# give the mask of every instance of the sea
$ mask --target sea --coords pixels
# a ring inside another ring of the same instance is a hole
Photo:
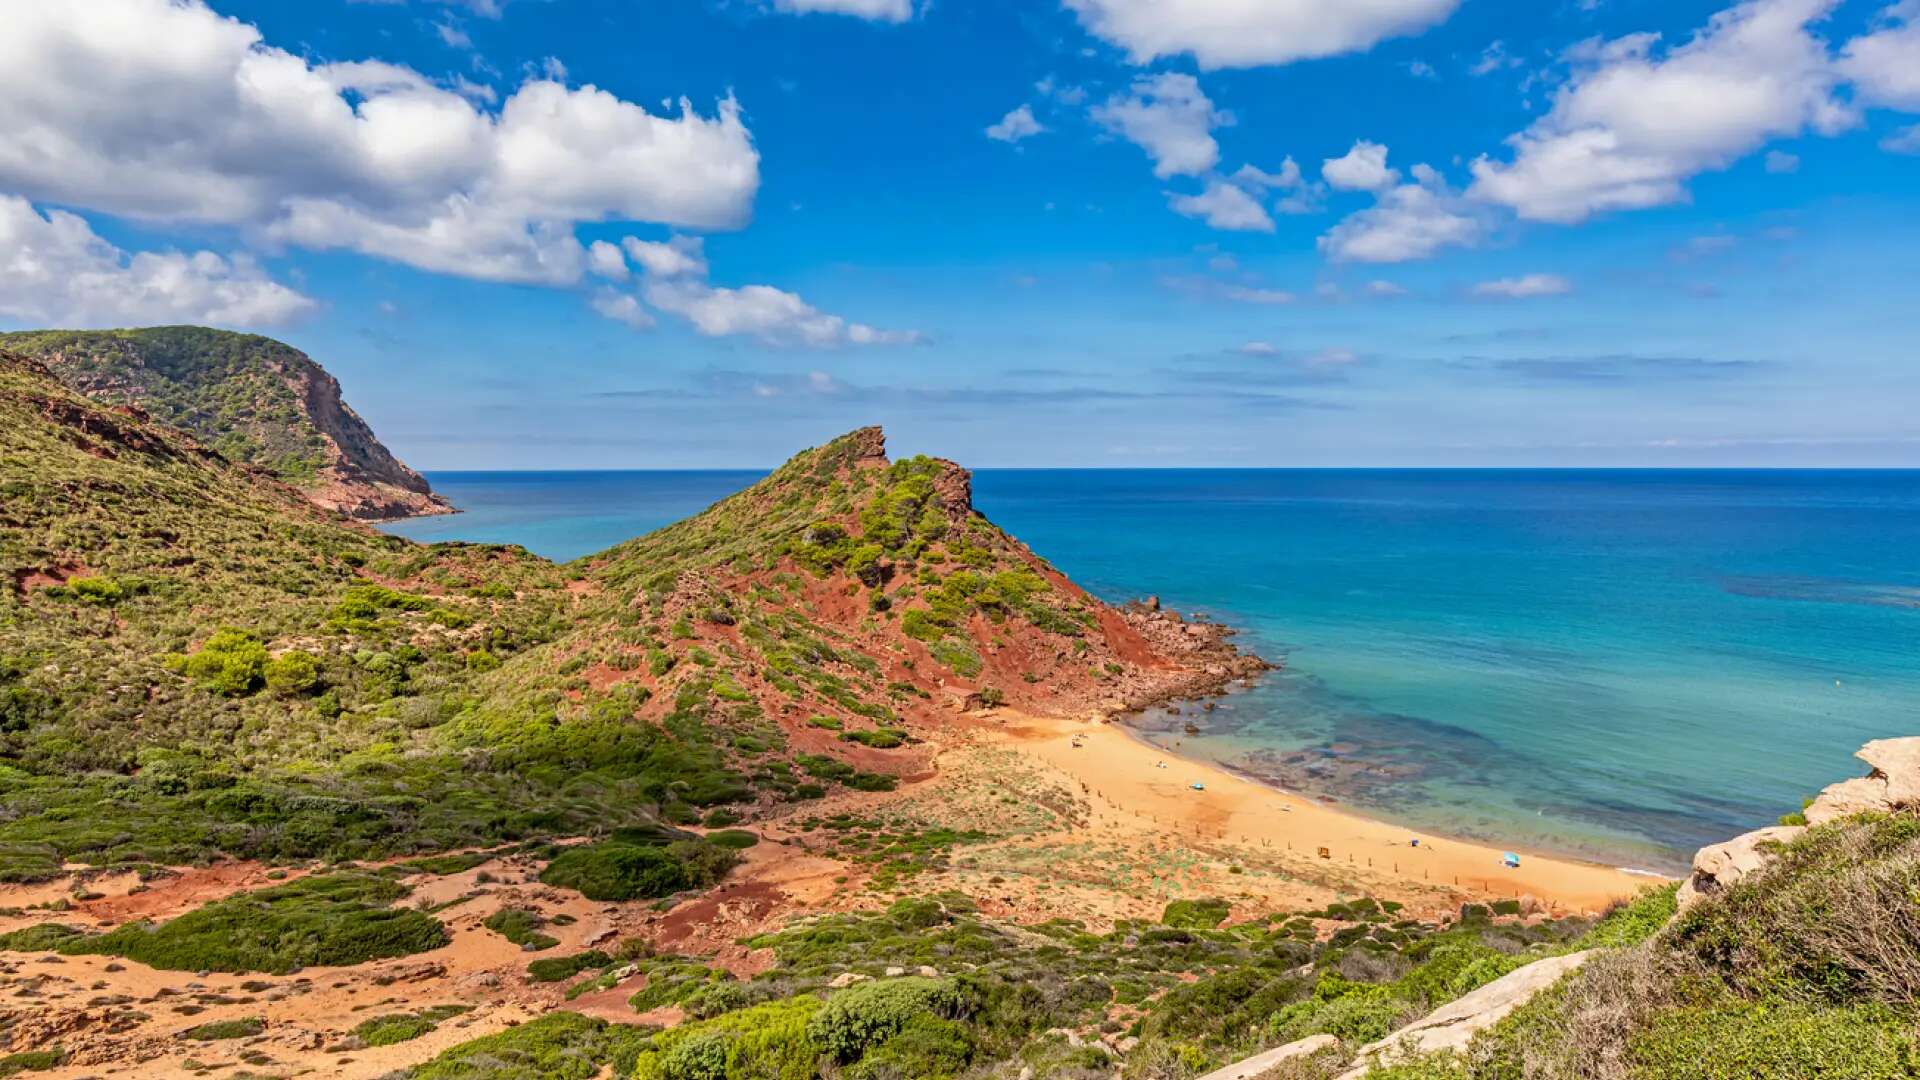
[[[1141,737],[1270,783],[1414,829],[1656,872],[1680,871],[1697,846],[1775,821],[1825,785],[1863,772],[1851,753],[1868,739],[1920,733],[1920,471],[1664,470],[981,470],[974,475],[976,507],[1094,593],[1112,602],[1153,595],[1170,608],[1224,622],[1281,669],[1205,709],[1189,702],[1133,719]],[[557,560],[577,558],[682,518],[757,479],[751,471],[430,473],[431,482],[466,513],[394,523],[389,531],[424,540],[515,542]]]

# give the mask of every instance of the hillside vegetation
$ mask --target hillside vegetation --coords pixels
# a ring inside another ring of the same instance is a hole
[[[395,458],[342,398],[337,380],[304,354],[270,338],[190,326],[175,326],[113,331],[29,331],[0,334],[0,348],[38,359],[69,386],[110,405],[136,405],[155,419],[188,434],[233,462],[254,465],[295,487],[316,504],[367,520],[447,511],[447,503],[433,494],[426,480]]]
[[[888,464],[876,429],[798,456],[766,480],[685,523],[565,568],[502,545],[414,545],[326,515],[276,479],[242,467],[134,410],[112,408],[62,386],[32,359],[0,360],[0,567],[0,798],[0,878],[50,878],[66,860],[99,865],[190,862],[221,854],[272,859],[363,858],[553,836],[645,832],[638,857],[609,846],[592,877],[643,874],[659,847],[698,868],[708,864],[654,824],[734,819],[843,785],[881,791],[916,764],[915,733],[969,701],[1063,702],[1147,692],[1206,675],[1153,648],[1120,617],[1070,586],[971,509],[963,470],[928,458]],[[1191,657],[1231,654],[1216,638],[1176,635]]]

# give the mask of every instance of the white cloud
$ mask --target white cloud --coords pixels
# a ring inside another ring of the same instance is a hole
[[[1853,82],[1858,96],[1871,104],[1911,111],[1920,111],[1920,2],[1906,0],[1888,7],[1881,17],[1886,26],[1874,33],[1852,39],[1844,48],[1838,67],[1843,76]]]
[[[1302,365],[1312,368],[1335,368],[1351,366],[1357,364],[1362,360],[1359,354],[1349,348],[1333,347],[1319,350],[1302,358]]]
[[[0,57],[0,188],[35,199],[150,220],[238,225],[301,247],[349,249],[435,271],[491,280],[568,284],[579,280],[587,260],[572,228],[587,221],[645,221],[692,228],[731,228],[746,222],[758,184],[758,155],[731,99],[705,117],[681,101],[678,114],[656,114],[599,90],[534,79],[510,96],[496,114],[404,67],[373,61],[319,64],[265,44],[255,27],[217,14],[198,0],[17,0],[9,4]]]
[[[1237,351],[1244,355],[1260,357],[1271,357],[1280,355],[1281,351],[1277,346],[1265,341],[1250,341],[1238,347]]]
[[[1144,149],[1155,163],[1154,174],[1164,180],[1176,175],[1200,175],[1215,167],[1219,160],[1219,146],[1210,133],[1214,128],[1233,124],[1232,114],[1216,109],[1192,75],[1171,72],[1136,78],[1128,94],[1116,94],[1091,110],[1092,119]]]
[[[850,345],[907,345],[921,343],[925,337],[918,332],[882,330],[819,311],[795,294],[769,286],[751,285],[735,288],[716,287],[697,277],[650,279],[642,289],[647,302],[661,310],[686,318],[702,336],[749,336],[771,345],[823,348]]]
[[[1444,21],[1458,7],[1458,0],[1179,0],[1064,0],[1089,32],[1126,50],[1137,64],[1165,56],[1191,54],[1203,69],[1271,65],[1365,50],[1383,39],[1416,33]]]
[[[245,327],[264,327],[285,323],[316,308],[314,300],[272,280],[244,254],[227,258],[212,252],[126,252],[97,235],[81,216],[53,209],[43,216],[24,198],[0,195],[0,316],[38,324],[81,328],[183,322]]]
[[[1472,287],[1472,293],[1477,296],[1498,299],[1525,299],[1566,295],[1573,291],[1572,282],[1561,276],[1543,273],[1535,273],[1522,276],[1505,278],[1479,283]]]
[[[1036,120],[1030,105],[1023,104],[1005,115],[1000,121],[986,128],[985,133],[988,138],[1009,143],[1016,143],[1025,138],[1040,134],[1048,130]]]
[[[1686,198],[1686,181],[1700,172],[1724,168],[1774,138],[1795,135],[1807,129],[1833,133],[1853,121],[1849,108],[1833,95],[1836,78],[1825,44],[1811,34],[1808,25],[1825,17],[1837,0],[1749,0],[1719,13],[1692,40],[1656,58],[1652,34],[1587,44],[1569,55],[1577,69],[1548,114],[1508,141],[1514,152],[1510,163],[1481,158],[1474,162],[1471,196],[1512,208],[1523,218],[1573,224],[1600,212],[1665,205]]]
[[[1380,193],[1374,206],[1347,217],[1319,239],[1318,248],[1330,258],[1344,262],[1397,263],[1426,258],[1449,246],[1471,246],[1483,237],[1488,227],[1479,210],[1445,188],[1429,168],[1415,171],[1429,182],[1403,184]]]
[[[1881,140],[1879,146],[1884,150],[1895,153],[1914,155],[1920,155],[1920,125],[1914,125],[1896,131]]]
[[[1398,171],[1387,167],[1388,147],[1359,139],[1345,156],[1324,161],[1321,174],[1326,183],[1339,190],[1379,192],[1396,184],[1400,180]]]
[[[871,20],[893,22],[906,22],[913,17],[913,6],[911,0],[774,0],[775,10],[793,14],[824,13],[848,15]]]
[[[647,330],[656,326],[656,320],[634,296],[611,289],[596,290],[590,301],[591,306],[598,314],[637,330]]]
[[[667,278],[689,276],[704,277],[710,272],[704,251],[704,241],[697,237],[676,236],[665,242],[651,242],[629,237],[622,242],[627,254],[650,275],[657,278]]]
[[[1365,288],[1366,293],[1370,296],[1383,299],[1401,297],[1408,295],[1408,291],[1405,287],[1384,279],[1376,279],[1368,283]]]
[[[1797,172],[1802,161],[1796,154],[1775,150],[1768,152],[1764,160],[1765,171],[1771,174],[1789,174]]]
[[[630,275],[630,269],[620,247],[607,241],[595,240],[588,249],[589,270],[597,276],[616,281],[625,281]]]
[[[1300,298],[1293,292],[1262,287],[1242,286],[1227,286],[1220,289],[1219,295],[1228,300],[1264,306],[1283,306],[1293,304]]]
[[[1175,212],[1188,217],[1201,218],[1212,228],[1231,231],[1273,232],[1275,224],[1258,199],[1236,184],[1214,178],[1208,180],[1203,191],[1195,196],[1169,193],[1170,205]]]
[[[793,293],[762,284],[730,288],[712,286],[702,239],[678,235],[663,243],[628,237],[622,243],[625,252],[645,273],[639,296],[654,308],[686,319],[699,334],[712,337],[747,336],[769,345],[826,348],[853,345],[913,345],[926,340],[920,332],[882,330],[818,310]],[[610,289],[597,293],[591,304],[602,315],[643,328],[652,326],[653,320],[636,297]]]

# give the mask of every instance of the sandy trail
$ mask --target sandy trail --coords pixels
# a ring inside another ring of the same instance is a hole
[[[1661,880],[1594,864],[1524,852],[1517,870],[1503,866],[1501,849],[1434,836],[1366,818],[1244,779],[1216,766],[1179,758],[1139,740],[1117,724],[1053,719],[1002,710],[998,738],[1080,783],[1094,811],[1088,831],[1149,832],[1174,840],[1227,845],[1317,870],[1387,899],[1430,898],[1440,895],[1487,899],[1531,897],[1553,913],[1599,912],[1615,900],[1630,897]]]

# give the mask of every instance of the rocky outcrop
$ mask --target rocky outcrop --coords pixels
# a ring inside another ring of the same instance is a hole
[[[1341,1076],[1340,1080],[1349,1080],[1364,1076],[1375,1067],[1418,1055],[1447,1051],[1463,1052],[1478,1032],[1488,1029],[1583,965],[1593,953],[1589,950],[1544,959],[1520,968],[1444,1006],[1429,1015],[1362,1049],[1356,1059],[1357,1065]]]
[[[338,380],[303,353],[273,339],[194,327],[160,327],[117,331],[34,331],[0,334],[0,346],[25,354],[68,386],[93,399],[139,412],[180,430],[230,460],[260,470],[298,489],[310,503],[367,522],[455,512],[421,475],[398,460],[343,400]]]
[[[1312,1056],[1337,1047],[1340,1041],[1331,1034],[1319,1034],[1295,1041],[1259,1054],[1205,1075],[1199,1080],[1255,1080],[1285,1062]]]
[[[1808,826],[1784,825],[1764,828],[1698,850],[1690,874],[1677,893],[1677,902],[1683,910],[1706,896],[1726,888],[1764,866],[1773,847],[1789,842],[1810,827],[1861,814],[1920,808],[1920,736],[1870,741],[1855,754],[1872,768],[1868,776],[1841,781],[1825,788],[1802,812]]]

